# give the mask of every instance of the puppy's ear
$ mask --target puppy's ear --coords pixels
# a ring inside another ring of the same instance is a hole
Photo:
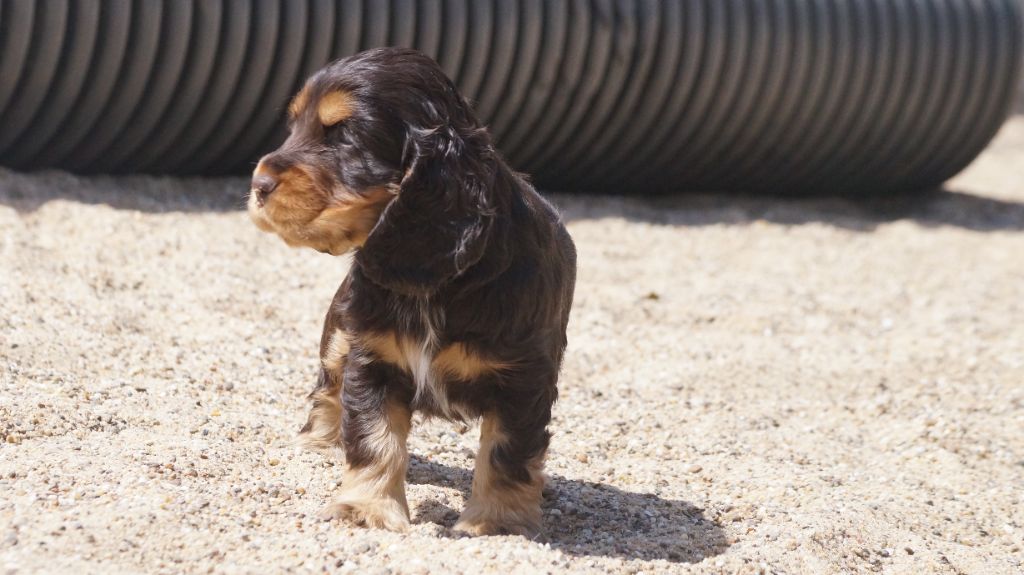
[[[403,155],[404,174],[397,198],[388,205],[377,224],[356,256],[356,261],[370,280],[391,290],[406,295],[429,295],[479,261],[485,251],[494,220],[491,192],[494,176],[487,164],[467,151],[469,144],[452,127],[433,129],[409,128]]]

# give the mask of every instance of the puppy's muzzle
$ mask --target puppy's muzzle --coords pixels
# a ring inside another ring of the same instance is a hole
[[[271,193],[275,190],[278,184],[278,180],[270,175],[264,174],[258,174],[253,177],[251,185],[250,192],[255,196],[258,207],[263,207]]]

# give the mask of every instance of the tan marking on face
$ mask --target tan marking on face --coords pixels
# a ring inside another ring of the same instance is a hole
[[[303,112],[308,104],[310,88],[307,86],[301,89],[291,101],[288,108],[288,112],[291,117],[295,118]]]
[[[334,255],[341,255],[363,244],[386,206],[397,194],[396,186],[382,186],[359,194],[343,189],[339,190],[329,189],[330,184],[319,180],[312,168],[296,164],[280,174],[272,174],[261,161],[253,175],[267,174],[276,177],[279,182],[273,193],[268,196],[263,206],[258,204],[255,192],[250,194],[248,209],[251,219],[260,230],[277,233],[291,247],[308,247]]]
[[[312,238],[320,238],[319,246],[311,246],[334,255],[340,255],[364,244],[384,209],[395,198],[395,191],[387,186],[368,191],[366,194],[349,197],[337,205],[329,207],[308,225],[308,235]]]
[[[262,208],[257,201],[257,192],[251,190],[248,205],[250,215],[257,226],[266,231],[274,231],[284,236],[286,232],[302,226],[313,220],[331,204],[331,190],[325,190],[323,182],[318,181],[310,167],[295,165],[280,173],[273,171],[261,161],[254,171],[253,177],[264,175],[275,178],[278,183],[273,192],[266,199]]]
[[[351,117],[354,111],[354,103],[352,95],[346,91],[334,91],[326,93],[322,96],[317,105],[317,113],[321,123],[325,126],[332,126]]]
[[[510,366],[506,363],[482,357],[478,354],[469,350],[465,344],[457,343],[448,346],[441,350],[433,360],[433,367],[435,371],[463,380],[471,380],[485,374],[506,369]]]
[[[385,411],[385,415],[373,423],[371,428],[367,430],[366,445],[375,456],[368,465],[356,468],[348,466],[344,473],[340,493],[335,499],[320,515],[326,518],[344,519],[356,524],[396,531],[406,531],[409,526],[409,515],[405,489],[405,477],[409,459],[406,443],[411,426],[411,412],[408,407],[389,401]]]
[[[529,483],[516,483],[503,478],[498,470],[491,464],[491,455],[496,447],[508,442],[508,437],[500,427],[498,419],[492,414],[484,414],[481,423],[480,447],[476,459],[472,485],[472,494],[454,529],[476,535],[492,535],[508,533],[532,537],[540,532],[542,522],[541,503],[544,483],[543,466],[544,454],[540,455],[527,463],[530,479]]]

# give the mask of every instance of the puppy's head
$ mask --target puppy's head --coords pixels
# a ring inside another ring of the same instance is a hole
[[[289,136],[280,148],[262,157],[253,174],[248,204],[249,215],[261,230],[277,233],[288,245],[309,247],[338,256],[363,244],[387,203],[397,194],[400,179],[404,134],[401,119],[382,107],[374,96],[377,91],[386,88],[384,80],[388,74],[382,65],[350,58],[334,63],[312,76],[288,107]]]
[[[254,172],[249,199],[249,214],[260,229],[277,233],[291,246],[303,246],[336,255],[361,247],[355,260],[373,281],[402,293],[424,295],[480,259],[494,215],[493,200],[496,166],[500,162],[489,137],[462,96],[433,60],[417,51],[398,48],[383,48],[362,52],[333,63],[309,79],[289,107],[290,136],[281,147],[261,159]]]
[[[288,112],[290,135],[279,149],[263,157],[254,171],[248,205],[250,216],[260,229],[276,233],[291,246],[307,246],[336,256],[362,246],[358,259],[371,279],[389,288],[407,292],[430,291],[480,258],[490,216],[487,191],[494,154],[489,138],[462,97],[434,61],[414,50],[387,48],[363,52],[331,64],[312,76],[291,103]]]

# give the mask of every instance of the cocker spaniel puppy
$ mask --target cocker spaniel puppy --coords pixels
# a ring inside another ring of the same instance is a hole
[[[454,529],[474,534],[537,534],[541,526],[542,467],[550,436],[548,431],[575,283],[575,247],[554,208],[505,163],[468,104],[435,62],[414,50],[373,49],[331,64],[311,77],[289,107],[290,135],[280,148],[262,158],[254,172],[248,208],[255,225],[294,246],[306,246],[337,256],[354,250],[352,266],[330,305],[320,342],[321,367],[308,420],[300,436],[311,447],[343,447],[347,464],[340,493],[324,516],[399,531],[409,528],[409,515],[404,486],[408,460],[406,441],[414,411],[455,421],[481,420],[481,434],[470,499]]]

